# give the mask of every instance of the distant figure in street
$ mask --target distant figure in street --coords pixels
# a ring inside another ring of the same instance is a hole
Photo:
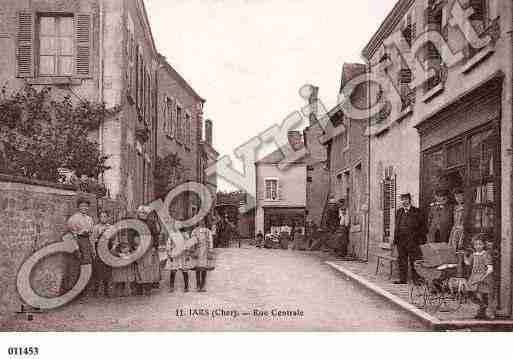
[[[402,208],[397,211],[396,216],[396,222],[393,245],[397,247],[400,277],[399,281],[394,282],[394,284],[406,284],[408,279],[408,263],[410,263],[412,274],[412,279],[414,282],[418,281],[419,277],[414,268],[414,261],[421,258],[420,246],[425,242],[425,225],[424,218],[420,210],[412,206],[411,195],[408,193],[400,196],[402,204]]]
[[[213,244],[213,239],[211,230],[207,226],[204,219],[201,224],[194,229],[191,234],[191,238],[196,247],[195,253],[196,263],[195,270],[196,268],[196,283],[198,292],[206,292],[206,284],[207,272],[209,269],[209,256],[212,256]]]
[[[261,248],[264,246],[264,236],[262,232],[263,231],[259,231],[257,235],[256,236],[256,247]]]
[[[94,252],[93,269],[93,281],[95,288],[95,294],[99,297],[102,286],[104,291],[104,296],[109,296],[111,273],[111,267],[105,264],[98,255],[98,243],[105,231],[111,227],[109,223],[109,213],[105,210],[101,210],[99,214],[99,223],[94,226],[91,238],[91,243]]]

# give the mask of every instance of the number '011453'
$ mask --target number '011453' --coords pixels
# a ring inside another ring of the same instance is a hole
[[[8,350],[8,355],[11,356],[35,356],[39,354],[39,348],[34,346],[29,346],[31,347],[9,347]]]

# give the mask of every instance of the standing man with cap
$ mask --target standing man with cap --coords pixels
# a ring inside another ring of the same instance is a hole
[[[395,229],[393,245],[397,247],[398,253],[398,260],[400,276],[400,280],[393,283],[396,284],[406,284],[408,277],[408,263],[410,263],[412,274],[412,279],[414,282],[418,280],[418,275],[414,268],[414,261],[421,257],[420,247],[425,241],[425,222],[421,210],[412,205],[411,194],[405,193],[400,196],[402,204],[402,208],[397,211],[396,216]]]

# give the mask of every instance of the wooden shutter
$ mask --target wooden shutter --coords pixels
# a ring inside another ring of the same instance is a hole
[[[168,106],[168,98],[164,96],[162,117],[163,121],[163,130],[164,134],[168,134],[169,133]]]
[[[283,194],[283,185],[282,181],[278,180],[276,180],[277,184],[276,189],[277,193],[276,196],[279,201],[282,201],[284,199]]]
[[[75,47],[76,51],[75,56],[75,74],[79,77],[91,77],[91,52],[92,35],[91,14],[77,14],[75,17]]]
[[[384,192],[385,186],[385,182],[386,181],[383,180],[379,181],[379,199],[378,209],[382,211],[384,208],[384,199],[385,197]]]
[[[470,7],[472,7],[474,11],[475,12],[471,15],[470,20],[477,21],[484,21],[486,8],[485,0],[470,0],[469,3]]]
[[[34,77],[34,31],[35,27],[34,16],[33,12],[19,12],[18,17],[17,51],[17,71],[18,77]]]

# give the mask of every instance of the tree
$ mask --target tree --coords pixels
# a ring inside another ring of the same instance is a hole
[[[79,177],[83,175],[95,178],[110,168],[106,164],[108,156],[100,153],[98,143],[89,138],[90,132],[98,129],[100,124],[107,116],[117,113],[119,109],[106,109],[105,104],[99,104],[83,101],[77,104],[73,103],[70,96],[65,96],[59,101],[52,100],[50,94],[52,89],[48,87],[38,90],[28,85],[16,93],[8,93],[5,85],[0,91],[0,172],[7,174],[54,182],[59,182],[62,178],[59,170],[63,168],[73,171]]]
[[[175,187],[186,179],[187,169],[182,165],[180,157],[175,153],[171,153],[164,157],[157,157],[154,174],[156,195],[159,198],[163,198],[167,195],[168,191]]]

